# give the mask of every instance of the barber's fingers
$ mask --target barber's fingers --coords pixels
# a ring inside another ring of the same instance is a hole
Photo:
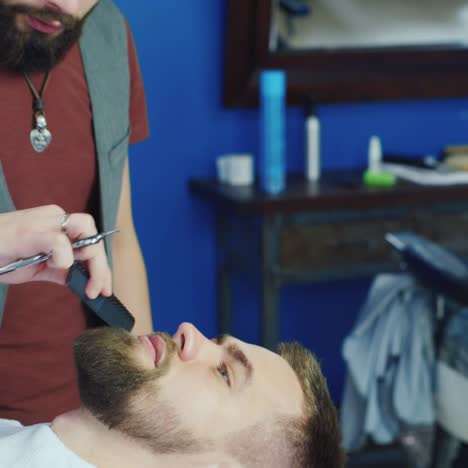
[[[74,258],[86,262],[90,276],[86,289],[86,294],[92,300],[101,294],[107,296],[111,295],[112,291],[112,278],[105,251],[103,242],[78,249],[73,250]],[[94,218],[91,215],[83,213],[72,213],[67,216],[65,226],[63,220],[63,213],[60,217],[60,227],[72,242],[97,234],[97,230]]]
[[[91,236],[97,233],[95,221],[91,215],[86,213],[74,213],[66,214],[64,210],[57,205],[48,205],[35,208],[22,210],[9,213],[10,218],[14,218],[21,231],[28,232],[36,232],[38,233],[46,231],[55,232],[64,232],[73,241],[82,238]]]
[[[42,220],[52,219],[52,217],[56,217],[58,219],[65,214],[65,210],[57,205],[52,204],[48,205],[14,211],[4,213],[11,219],[22,220],[27,221],[28,225],[32,221],[38,222]]]
[[[42,253],[46,254],[51,253],[51,257],[47,262],[48,266],[58,269],[68,269],[73,264],[74,258],[73,250],[69,239],[64,233],[45,231],[43,232],[24,232],[20,234],[19,241],[21,244],[26,246],[31,256]]]
[[[41,232],[46,231],[57,232],[61,232],[61,223],[65,214],[64,209],[57,205],[47,205],[34,208],[20,210],[9,213],[10,217],[20,226],[22,230],[30,232]]]
[[[99,244],[92,245],[79,249],[74,249],[75,258],[85,262],[88,268],[90,278],[86,287],[86,293],[88,297],[92,299],[96,297],[100,294],[107,296],[112,295],[112,277],[105,252],[102,240]]]
[[[73,249],[69,239],[65,233],[52,233],[46,236],[50,238],[48,242],[44,241],[43,246],[51,246],[49,252],[52,251],[52,257],[46,262],[49,269],[50,280],[58,282],[63,282],[63,273],[58,270],[68,269],[72,265],[74,260],[84,261],[89,271],[90,276],[86,288],[86,294],[91,300],[100,295],[108,296],[112,294],[112,277],[105,252],[103,242],[80,249]]]
[[[17,258],[25,258],[34,255],[51,253],[51,257],[46,261],[15,270],[1,277],[2,282],[10,284],[16,284],[28,281],[52,281],[60,284],[64,284],[66,279],[67,273],[74,260],[72,248],[68,238],[62,233],[46,232],[36,233],[38,232],[19,232],[15,240],[18,245],[28,246],[18,250],[19,257],[15,253],[13,257],[0,257],[0,260],[7,262],[15,261]]]
[[[3,213],[0,216],[0,226],[2,237],[3,247],[0,251],[6,257],[10,256],[13,258],[22,258],[36,254],[39,252],[37,244],[44,241],[46,245],[55,243],[49,237],[45,237],[45,233],[61,233],[58,220],[63,215],[64,211],[59,207],[55,205],[49,205],[42,207]]]
[[[57,269],[66,269],[70,268],[74,260],[74,254],[69,238],[63,233],[46,233],[43,237],[50,237],[50,241],[51,241],[49,250],[42,249],[39,251],[46,253],[51,252],[51,258],[47,261],[49,267]]]
[[[99,295],[108,296],[112,295],[112,278],[110,270],[107,264],[101,261],[96,257],[91,258],[87,264],[90,276],[90,278],[86,287],[86,293],[89,298],[94,299]]]
[[[68,270],[76,259],[85,262],[89,271],[90,276],[86,288],[86,294],[91,300],[100,295],[108,296],[112,294],[112,277],[105,252],[103,243],[88,246],[81,249],[73,249],[69,238],[67,234],[61,232],[59,233],[43,233],[35,237],[36,246],[39,252],[52,252],[51,258],[47,261],[48,271],[42,273],[48,280],[63,283],[66,277],[63,270]],[[90,228],[94,225],[94,221],[88,225],[86,233],[87,236]],[[75,225],[83,227],[84,223],[80,222]]]
[[[29,243],[36,252],[52,252],[52,256],[48,263],[51,268],[69,268],[72,264],[74,259],[88,260],[95,256],[100,258],[100,262],[107,265],[107,261],[103,245],[89,246],[97,248],[84,248],[82,253],[78,250],[73,251],[72,244],[76,240],[97,234],[96,225],[94,219],[91,215],[84,213],[73,213],[68,215],[65,226],[63,224],[65,212],[59,207],[55,205],[49,205],[35,209],[25,210],[33,213],[35,222],[31,225],[36,227],[31,232],[28,230],[23,230],[31,239]]]
[[[64,209],[57,205],[48,205],[39,207],[2,214],[0,224],[9,227],[12,240],[9,255],[13,258],[23,258],[41,253],[52,253],[51,257],[46,263],[39,265],[37,269],[29,270],[30,274],[37,279],[45,279],[62,283],[65,281],[66,271],[73,263],[74,259],[85,261],[89,270],[90,276],[86,291],[89,297],[93,298],[100,294],[108,295],[112,293],[112,280],[103,243],[73,250],[72,245],[74,241],[95,235],[97,231],[94,219],[91,215],[83,213],[72,213],[67,215]],[[28,272],[23,272],[23,277]]]
[[[69,213],[65,226],[62,226],[63,216],[61,216],[59,221],[57,224],[61,230],[63,228],[63,232],[65,232],[69,238],[73,241],[94,235],[97,233],[96,225],[94,218],[90,214],[82,213]]]

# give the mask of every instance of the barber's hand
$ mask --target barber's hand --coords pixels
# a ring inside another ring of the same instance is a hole
[[[61,225],[65,214],[63,209],[55,205],[51,205],[0,214],[0,267],[19,259],[39,254],[52,252],[51,258],[47,261],[19,269],[10,273],[0,276],[0,281],[10,284],[16,284],[31,281],[49,281],[64,284],[69,269],[75,260],[81,260],[86,264],[90,274],[90,278],[86,288],[86,293],[89,298],[95,298],[100,294],[108,296],[112,293],[112,279],[105,252],[103,242],[80,249],[73,250],[71,243],[79,239],[91,236],[97,233],[94,219],[91,215],[82,213],[73,213],[68,216],[65,227]]]

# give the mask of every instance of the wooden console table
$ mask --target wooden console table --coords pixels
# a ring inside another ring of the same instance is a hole
[[[384,233],[391,231],[413,231],[441,244],[460,256],[468,258],[468,185],[433,187],[400,182],[394,188],[370,188],[362,185],[360,171],[334,171],[324,174],[318,183],[308,182],[301,176],[288,176],[287,189],[278,196],[269,196],[255,186],[237,187],[219,183],[214,179],[193,179],[189,181],[190,192],[214,206],[217,214],[217,264],[219,321],[220,333],[231,333],[230,274],[235,270],[247,273],[261,273],[261,344],[273,349],[279,338],[279,319],[278,300],[281,287],[287,283],[352,278],[396,269],[397,263],[384,239]]]

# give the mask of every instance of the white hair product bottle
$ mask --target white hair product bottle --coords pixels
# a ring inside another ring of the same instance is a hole
[[[321,169],[320,138],[320,122],[317,115],[316,108],[313,102],[309,101],[306,106],[305,131],[305,166],[306,178],[311,181],[316,181],[320,179]]]

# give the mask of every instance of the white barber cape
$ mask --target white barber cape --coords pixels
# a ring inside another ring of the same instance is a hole
[[[0,419],[0,467],[7,468],[97,468],[83,460],[65,446],[50,428],[49,424],[44,423],[28,426],[23,426],[19,422],[11,420]]]

